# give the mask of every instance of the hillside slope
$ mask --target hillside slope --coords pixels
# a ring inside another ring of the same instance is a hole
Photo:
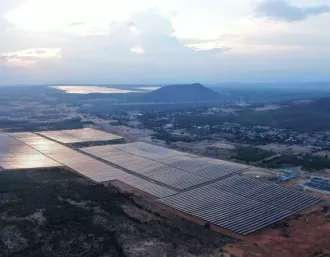
[[[235,114],[225,116],[217,113],[212,115],[200,115],[193,113],[176,117],[176,122],[181,124],[179,126],[184,126],[192,124],[200,126],[206,126],[204,125],[214,126],[223,124],[223,122],[231,122],[240,124],[246,126],[254,126],[259,125],[287,129],[299,132],[308,132],[312,133],[322,131],[330,131],[330,97],[327,97],[309,102],[297,103],[293,103],[288,106],[274,110],[262,111],[256,111],[249,109],[243,110]]]
[[[330,97],[328,97],[305,103],[296,103],[286,107],[275,110],[273,110],[262,112],[253,112],[243,113],[240,115],[238,115],[234,121],[247,125],[263,125],[289,129],[296,131],[303,132],[314,132],[330,130]]]
[[[195,84],[173,85],[166,86],[142,96],[141,100],[148,102],[173,102],[177,103],[184,102],[207,102],[220,101],[222,97],[219,93],[212,90],[198,83]]]

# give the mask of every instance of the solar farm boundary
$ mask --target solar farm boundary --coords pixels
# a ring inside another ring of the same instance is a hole
[[[142,175],[129,170],[101,158],[85,152],[81,150],[78,148],[72,146],[70,147],[64,143],[59,142],[55,140],[42,135],[42,134],[37,133],[33,133],[35,134],[42,137],[46,139],[54,142],[59,144],[63,146],[71,149],[84,155],[94,159],[95,160],[103,163],[113,167],[121,170],[127,173],[135,176],[150,182],[166,188],[172,190],[176,192],[178,192],[179,191],[175,188],[170,186],[154,180],[149,178]]]
[[[55,140],[51,140],[47,137],[43,137],[49,141],[52,141],[67,148],[86,156],[97,161],[121,170],[128,174],[130,174],[141,179],[142,179],[151,183],[157,184],[161,187],[165,188],[170,189],[174,192],[178,192],[178,193],[165,197],[161,198],[159,202],[162,203],[162,200],[173,196],[177,196],[182,193],[175,189],[174,190],[167,185],[162,185],[162,183],[157,181],[153,182],[153,180],[145,177],[141,175],[126,169],[103,159],[95,156],[91,154],[86,153],[79,149],[73,147],[69,147],[63,143],[59,143],[59,142]],[[61,164],[61,162],[52,158],[40,151],[21,140],[10,135],[11,137],[39,153],[56,162],[57,163]],[[247,225],[243,224],[244,234],[253,232],[261,228],[266,227],[259,223],[257,228],[247,228]],[[219,187],[219,190],[226,192],[232,195],[237,195],[248,200],[250,200],[248,196],[241,195],[241,193],[236,191],[232,191],[232,193],[229,189],[225,189],[221,190]],[[207,189],[208,187],[212,187],[213,184],[220,183],[225,178],[222,178],[218,181],[211,180],[209,184],[202,187],[200,185],[194,190],[198,190],[203,188]],[[290,208],[282,208],[278,206],[270,204],[271,203],[263,202],[268,206],[272,206],[284,210],[290,210]],[[251,181],[258,182],[256,183],[270,185],[270,183],[261,182],[253,179],[248,179]],[[230,179],[231,177],[239,177],[244,178],[237,175],[234,176],[232,173],[227,175],[226,179]],[[290,216],[295,213],[299,212],[298,210],[296,211],[292,211],[292,213],[288,213],[287,216]],[[87,177],[70,168],[68,169],[77,173],[78,173],[84,177]],[[286,215],[280,215],[281,216],[278,220],[284,219]],[[154,161],[154,160],[137,155],[137,156]],[[191,215],[200,219],[205,220],[195,215]],[[126,153],[128,152],[116,148],[116,149]],[[38,133],[30,133],[37,135],[41,137]],[[92,178],[86,178],[94,182]],[[257,202],[262,202],[259,198]],[[68,168],[66,165],[61,166]],[[188,214],[184,210],[183,213]],[[216,226],[222,227],[220,224]],[[184,172],[191,173],[184,170]],[[259,213],[258,216],[263,215]],[[134,154],[128,153],[133,156]],[[278,186],[281,188],[285,188],[286,187],[282,187]],[[289,191],[295,191],[294,189]],[[249,217],[250,221],[251,219],[250,215]],[[266,218],[270,220],[272,218]],[[241,224],[243,222],[240,220]],[[275,223],[273,221],[271,224]],[[163,164],[165,163],[159,162]],[[172,166],[166,165],[170,167]],[[189,191],[193,191],[192,189]],[[236,218],[240,218],[239,216]],[[122,183],[126,184],[125,182]]]

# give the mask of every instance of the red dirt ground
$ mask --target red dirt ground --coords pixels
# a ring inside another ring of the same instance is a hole
[[[330,221],[328,217],[330,213],[322,212],[322,206],[326,203],[323,203],[295,217],[292,217],[282,222],[283,225],[285,222],[288,224],[287,233],[283,234],[283,228],[270,228],[264,229],[259,232],[244,237],[242,243],[226,247],[227,252],[231,252],[237,256],[245,256],[250,257],[254,256],[267,257],[311,257],[323,253],[330,252]],[[237,251],[243,253],[237,255]]]

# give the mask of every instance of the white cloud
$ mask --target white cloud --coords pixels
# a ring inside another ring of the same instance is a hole
[[[330,5],[319,5],[308,7],[300,7],[292,5],[288,2],[284,0],[263,0],[258,7],[258,13],[263,16],[275,19],[287,21],[298,21],[306,19],[312,16],[320,15],[321,14],[330,12]]]
[[[4,60],[4,64],[8,66],[27,66],[35,64],[43,60],[45,60],[55,58],[60,58],[61,49],[59,48],[52,49],[46,48],[37,48],[33,49],[27,49],[19,51],[3,53],[0,57]]]
[[[23,29],[30,30],[41,31],[56,30],[67,31],[79,34],[106,34],[109,28],[109,23],[116,21],[125,21],[134,13],[147,8],[148,0],[136,1],[122,0],[120,1],[108,0],[30,0],[25,2],[17,8],[7,13],[5,17],[9,22]],[[71,26],[74,24],[79,26]]]
[[[117,1],[107,0],[0,0],[0,61],[1,83],[17,83],[22,81],[26,83],[162,83],[198,81],[214,83],[225,80],[252,80],[264,79],[275,80],[295,75],[298,80],[307,77],[324,78],[328,76],[330,54],[329,50],[330,34],[328,28],[330,21],[330,14],[315,15],[292,22],[286,22],[276,19],[265,19],[257,15],[256,9],[263,0],[211,0],[206,2],[201,0],[142,0],[138,1],[128,0]],[[296,6],[305,10],[326,4],[327,0],[291,0],[286,2],[289,7]],[[49,49],[43,55],[35,49]],[[279,15],[287,15],[280,11]]]

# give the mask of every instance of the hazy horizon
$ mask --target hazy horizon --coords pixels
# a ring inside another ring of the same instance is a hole
[[[330,81],[291,81],[293,82],[288,81],[278,82],[268,81],[262,82],[236,81],[238,82],[232,81],[227,81],[229,82],[213,83],[190,82],[184,83],[174,83],[176,82],[170,83],[87,83],[64,83],[26,84],[0,84],[0,86],[8,87],[11,86],[30,86],[53,87],[53,88],[60,87],[72,86],[77,87],[81,86],[84,87],[92,87],[96,86],[101,87],[118,87],[116,88],[125,87],[147,87],[145,88],[161,87],[169,85],[191,85],[197,83],[207,87],[224,87],[228,86],[239,87],[244,86],[248,87],[250,86],[254,87],[263,86],[268,86],[281,88],[282,87],[286,87],[289,85],[293,86],[306,87],[312,85],[310,84],[316,85],[321,87],[325,86],[330,85]],[[318,88],[317,86],[313,88]]]

